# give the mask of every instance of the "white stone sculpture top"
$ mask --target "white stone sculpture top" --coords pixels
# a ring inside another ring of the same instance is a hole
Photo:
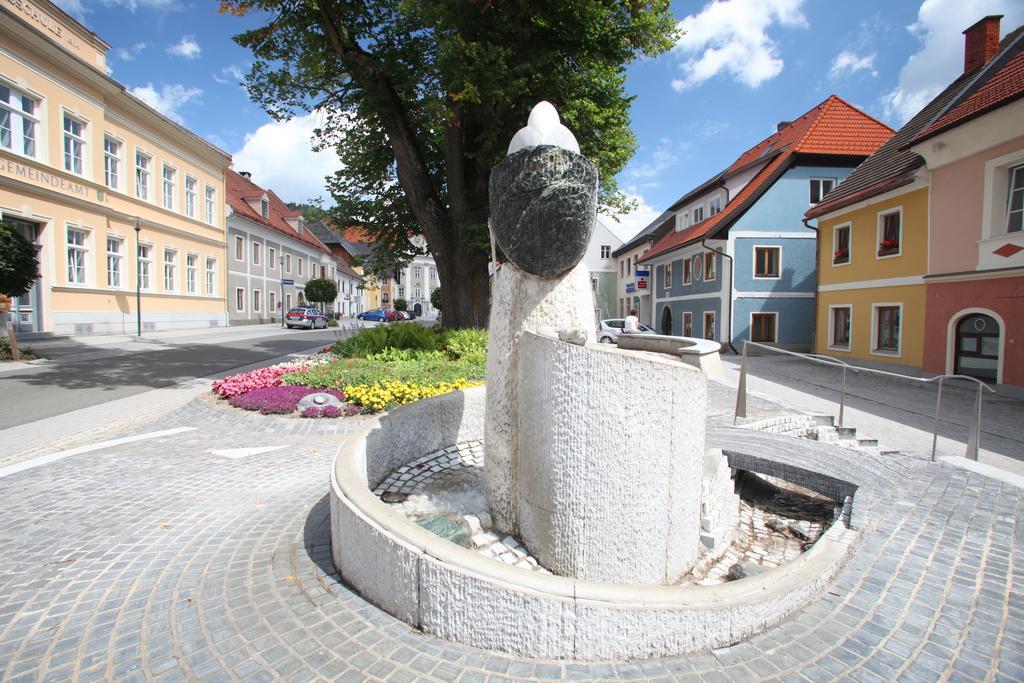
[[[580,148],[576,138],[569,129],[560,123],[560,119],[556,109],[552,104],[546,101],[540,101],[532,110],[528,120],[528,125],[517,132],[511,140],[507,153],[511,154],[524,148],[541,145],[552,145],[580,154]]]

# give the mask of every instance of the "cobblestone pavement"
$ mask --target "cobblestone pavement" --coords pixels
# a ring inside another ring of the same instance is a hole
[[[0,680],[431,680],[544,679],[763,680],[1024,680],[1024,534],[1021,490],[951,466],[904,458],[901,479],[845,570],[826,594],[778,626],[748,641],[701,655],[647,661],[590,663],[522,660],[445,642],[420,634],[367,603],[339,581],[329,560],[328,467],[336,447],[358,423],[258,417],[195,401],[140,432],[190,426],[196,430],[103,449],[0,478]],[[212,455],[211,449],[278,445],[287,449],[235,459]]]

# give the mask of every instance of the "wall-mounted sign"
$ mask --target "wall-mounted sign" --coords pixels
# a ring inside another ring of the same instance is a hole
[[[626,285],[626,290],[625,288],[626,293],[632,293],[636,291],[636,285],[632,283],[630,283]]]
[[[637,270],[635,274],[637,278],[649,278],[650,276],[650,271],[648,270]]]
[[[35,184],[48,186],[55,190],[80,197],[87,198],[89,194],[89,187],[83,184],[67,180],[55,174],[37,170],[28,166],[9,160],[0,160],[0,173],[15,179],[31,181]]]
[[[282,279],[281,282],[282,285],[294,285],[294,280],[292,279]]]
[[[648,288],[648,284],[646,279],[639,279],[637,282],[637,289],[646,289]]]

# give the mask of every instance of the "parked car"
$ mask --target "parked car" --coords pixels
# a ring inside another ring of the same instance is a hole
[[[596,332],[598,342],[603,343],[615,343],[618,337],[622,332],[625,323],[625,319],[607,319],[599,321]],[[655,330],[645,325],[639,324],[640,334],[656,334]]]
[[[398,311],[401,320],[412,320],[416,318],[415,314],[407,310]]]
[[[379,322],[388,322],[389,320],[388,314],[392,311],[388,310],[390,309],[379,308],[365,311],[360,313],[356,316],[358,320],[374,321]]]
[[[392,309],[388,309],[386,312],[387,321],[390,322],[396,321],[402,319],[398,312]]]
[[[285,323],[288,328],[300,327],[309,329],[324,328],[328,328],[328,318],[317,309],[312,307],[295,307],[288,310],[285,319]]]

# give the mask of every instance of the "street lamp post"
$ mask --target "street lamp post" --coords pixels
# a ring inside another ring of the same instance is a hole
[[[279,257],[279,272],[281,276],[280,279],[280,299],[278,304],[281,308],[281,327],[284,328],[285,324],[284,317],[286,312],[284,306],[284,294],[283,290],[284,284],[284,280],[283,276],[284,272],[283,268],[285,259],[283,253]]]
[[[136,297],[137,319],[137,336],[141,337],[142,328],[141,317],[141,262],[140,243],[141,221],[139,217],[135,217],[133,222],[136,236]]]

